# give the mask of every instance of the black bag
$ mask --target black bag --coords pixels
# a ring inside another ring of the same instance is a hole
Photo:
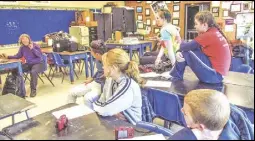
[[[22,98],[25,98],[26,93],[24,81],[22,76],[16,75],[11,75],[13,74],[9,75],[8,75],[5,82],[2,93],[2,95],[8,94],[10,93],[18,96]]]
[[[53,45],[53,51],[56,52],[64,52],[62,51],[74,52],[78,50],[78,43],[70,41],[67,39],[62,39],[58,40],[54,40]]]
[[[77,51],[78,49],[78,43],[71,41],[68,43],[67,49],[66,47],[66,51],[73,52]]]
[[[245,64],[249,63],[249,59],[252,58],[253,50],[252,48],[244,44],[239,44],[241,45],[235,45],[232,50],[233,54],[233,57],[242,58]]]

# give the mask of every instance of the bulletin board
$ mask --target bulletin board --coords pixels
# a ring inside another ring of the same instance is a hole
[[[18,39],[21,34],[25,33],[30,35],[33,41],[38,41],[42,40],[44,35],[48,33],[59,31],[61,30],[65,32],[68,32],[69,26],[71,22],[75,20],[75,11],[59,10],[45,10],[15,9],[0,9],[0,45],[13,44],[18,42]]]

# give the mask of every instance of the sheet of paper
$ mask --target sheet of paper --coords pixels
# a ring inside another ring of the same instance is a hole
[[[86,115],[90,114],[95,112],[95,111],[84,105],[79,105],[69,108],[58,111],[52,113],[58,120],[60,116],[65,114],[66,115],[68,119],[72,119],[80,117]]]
[[[150,72],[148,73],[142,73],[141,72],[140,77],[146,78],[151,77],[159,77],[161,75],[154,72]]]
[[[144,136],[136,137],[129,139],[121,139],[124,140],[166,140],[166,138],[161,134],[155,134],[157,135],[152,135]]]
[[[169,88],[171,86],[171,82],[169,81],[154,81],[148,80],[145,85],[145,87],[157,87],[161,88],[161,87],[165,88]]]
[[[170,75],[170,71],[166,71],[168,72],[165,72],[159,75],[162,77],[169,79],[171,76]]]
[[[225,25],[225,32],[233,32],[234,30],[234,25]]]

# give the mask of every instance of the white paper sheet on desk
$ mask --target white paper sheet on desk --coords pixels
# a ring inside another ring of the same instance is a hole
[[[140,77],[146,78],[151,77],[151,78],[158,77],[161,75],[154,72],[150,72],[148,73],[142,73],[141,72]]]
[[[147,78],[161,77],[170,78],[171,76],[170,75],[170,71],[168,71],[161,74],[158,74],[155,72],[144,73],[140,74],[140,77]]]
[[[65,114],[66,115],[68,119],[72,119],[77,118],[82,116],[87,115],[91,113],[92,113],[96,112],[94,111],[88,107],[84,105],[79,105],[69,108],[58,111],[52,113],[58,120],[60,116]]]
[[[170,71],[166,71],[168,72],[165,72],[159,75],[162,77],[169,79],[171,76],[170,75]]]
[[[157,135],[152,135],[144,136],[136,137],[129,139],[120,139],[123,140],[166,140],[166,138],[161,134],[155,134]]]
[[[165,88],[169,88],[171,86],[171,82],[169,81],[154,81],[148,80],[145,85],[145,87],[160,87],[161,89],[161,87]]]

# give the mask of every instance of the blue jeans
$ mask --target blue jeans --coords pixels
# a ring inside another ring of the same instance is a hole
[[[174,78],[178,79],[183,80],[183,76],[185,71],[185,67],[188,66],[189,66],[198,78],[201,81],[205,83],[221,83],[223,79],[222,75],[217,72],[212,67],[211,63],[209,59],[201,50],[202,49],[199,49],[195,50],[182,52],[182,54],[185,60],[184,62],[176,62],[174,66],[170,72],[170,75]]]

